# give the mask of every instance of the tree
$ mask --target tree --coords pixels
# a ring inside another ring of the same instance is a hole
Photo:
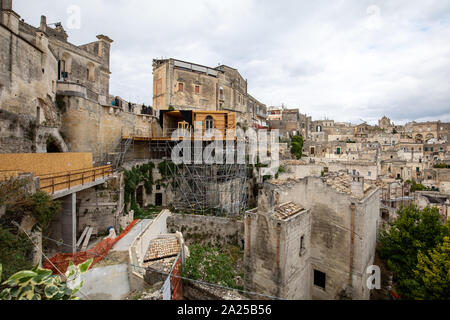
[[[435,249],[429,251],[427,255],[419,251],[418,258],[418,264],[414,273],[419,283],[419,290],[414,291],[416,298],[430,300],[430,299],[449,300],[450,298],[450,237],[445,237],[442,244],[437,246]]]
[[[292,138],[291,147],[291,154],[295,155],[297,159],[301,159],[302,155],[303,145],[304,142],[302,136],[299,136],[297,135]]]
[[[421,290],[421,281],[415,277],[414,271],[418,264],[418,256],[420,251],[424,254],[433,249],[439,244],[442,243],[445,236],[450,236],[449,225],[444,225],[441,220],[438,208],[426,208],[421,210],[413,205],[410,206],[401,208],[398,212],[398,218],[393,222],[389,223],[389,229],[382,230],[380,234],[380,242],[379,253],[381,258],[387,260],[387,265],[394,275],[394,280],[397,291],[402,295],[409,298],[413,298],[417,296],[418,290]]]

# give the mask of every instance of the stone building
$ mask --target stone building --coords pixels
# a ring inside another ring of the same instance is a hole
[[[362,177],[348,175],[344,173],[336,173],[318,177],[310,177],[294,180],[274,180],[266,182],[259,195],[258,208],[248,212],[245,217],[245,241],[244,262],[246,270],[245,281],[246,289],[290,299],[369,299],[370,291],[366,285],[368,267],[373,264],[380,210],[380,189],[364,181]]]
[[[58,61],[49,48],[49,38],[43,30],[35,29],[33,33],[29,32],[29,26],[24,23],[13,9],[11,0],[2,0],[0,10],[0,103],[0,151],[5,153],[22,152],[36,152],[41,145],[45,146],[49,133],[60,149],[67,149],[58,131],[53,129],[59,125],[61,121],[60,117],[55,107],[57,69]],[[46,134],[38,129],[41,124],[48,126]]]
[[[153,107],[158,110],[165,109],[172,107],[179,110],[189,109],[214,110],[224,110],[236,112],[238,122],[245,126],[253,126],[248,113],[250,112],[248,108],[249,99],[251,100],[253,109],[257,112],[258,108],[264,110],[265,106],[249,95],[247,89],[247,81],[241,75],[238,70],[224,65],[213,68],[197,64],[174,59],[167,59],[159,60],[155,59],[153,62],[154,84],[153,93]]]
[[[279,108],[275,107],[271,107],[268,112],[267,121],[271,129],[278,129],[280,132],[280,136],[284,138],[291,138],[295,135],[300,135],[306,140],[310,131],[311,123],[311,118],[306,115],[300,113],[298,109],[288,109],[284,107]]]
[[[392,133],[394,130],[395,126],[388,117],[384,116],[378,121],[378,127],[385,131],[385,132]]]
[[[11,0],[1,0],[0,42],[1,46],[0,72],[0,151],[5,153],[30,152],[92,152],[96,162],[101,161],[107,153],[113,151],[121,142],[123,135],[138,133],[149,136],[156,134],[156,116],[132,107],[134,104],[124,101],[118,97],[111,98],[109,91],[111,39],[104,35],[97,35],[97,41],[78,46],[68,42],[68,35],[61,24],[57,23],[54,28],[47,25],[46,17],[42,15],[40,26],[36,28],[21,20],[19,15],[13,11]]]
[[[268,124],[266,120],[267,116],[267,107],[263,104],[250,95],[248,93],[248,122],[249,124],[253,124],[253,127],[257,129],[266,129]]]
[[[430,122],[415,122],[409,123],[405,125],[405,131],[410,134],[416,143],[425,143],[431,140],[435,139],[439,140],[448,141],[450,134],[450,128],[449,123],[443,123],[440,121],[432,121]]]

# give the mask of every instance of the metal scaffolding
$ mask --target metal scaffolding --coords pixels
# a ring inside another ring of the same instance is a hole
[[[182,162],[180,165],[168,166],[173,181],[174,201],[174,205],[177,210],[188,211],[194,213],[219,216],[238,216],[244,213],[247,208],[247,202],[248,198],[247,189],[247,173],[248,167],[246,163],[241,164],[235,163],[226,163],[226,152],[223,152],[222,164],[217,163],[211,164],[202,163],[200,164],[194,164],[193,157],[191,163]],[[175,144],[173,141],[165,141],[163,147],[163,142],[160,141],[152,145],[152,151],[164,156],[165,159],[169,159]],[[196,148],[201,148],[200,153],[204,151],[206,146],[211,142],[203,141],[199,145],[191,141],[192,151]],[[228,145],[226,151],[231,152],[236,156],[236,141],[233,141],[232,146]]]

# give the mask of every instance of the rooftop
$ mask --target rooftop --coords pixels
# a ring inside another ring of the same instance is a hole
[[[303,208],[299,206],[292,202],[288,202],[278,206],[274,209],[274,214],[273,212],[272,217],[277,218],[275,219],[285,220],[304,210]]]
[[[326,175],[323,179],[326,184],[331,187],[340,192],[348,194],[353,195],[351,188],[352,180],[352,175],[347,174],[344,172],[340,172],[336,173],[334,172]],[[367,196],[368,191],[372,190],[372,184],[364,180],[363,187],[364,196]]]
[[[289,188],[293,187],[299,182],[305,179],[320,179],[329,186],[339,192],[347,194],[352,196],[357,197],[351,190],[352,178],[352,174],[347,174],[344,170],[339,172],[326,173],[324,177],[308,177],[301,179],[292,179],[282,180],[278,179],[270,180],[269,183],[277,186]],[[363,185],[364,197],[377,187],[375,183],[366,180],[361,184]],[[359,197],[361,201],[361,197]]]

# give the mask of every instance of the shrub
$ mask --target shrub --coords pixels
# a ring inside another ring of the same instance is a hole
[[[301,159],[302,155],[303,145],[303,140],[302,136],[295,136],[292,138],[291,147],[291,154],[293,154],[297,159]]]
[[[232,288],[239,289],[235,279],[238,276],[233,265],[233,259],[236,254],[233,250],[228,253],[221,252],[218,248],[214,248],[209,246],[193,245],[189,247],[190,255],[186,260],[182,267],[182,276],[188,278],[196,280],[200,280]]]

